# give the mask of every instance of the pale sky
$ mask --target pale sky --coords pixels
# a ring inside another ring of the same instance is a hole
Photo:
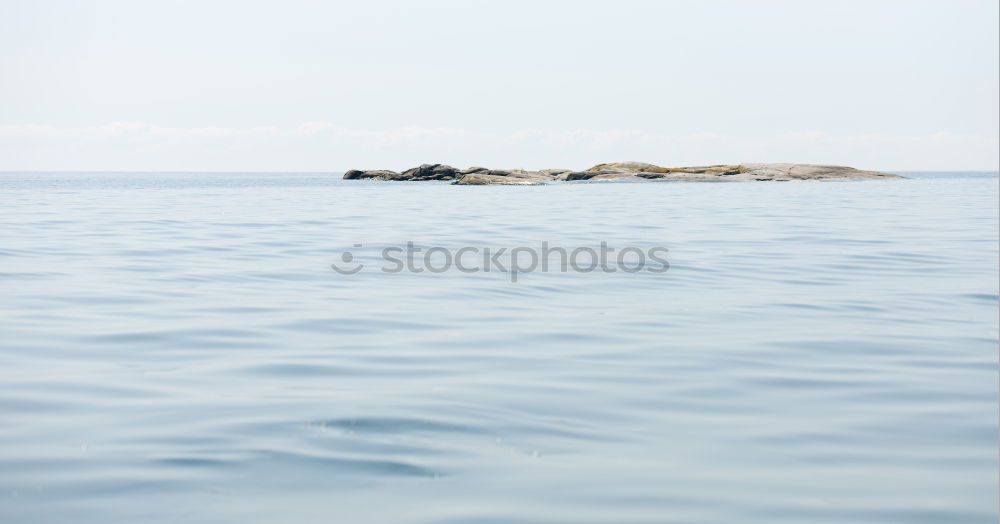
[[[0,0],[0,170],[163,170],[340,171],[352,168],[403,168],[426,162],[513,168],[585,168],[598,162],[636,160],[671,166],[747,162],[833,163],[874,170],[997,170],[1000,153],[1000,41],[997,0],[878,1],[526,1],[383,2],[367,1],[114,1]]]

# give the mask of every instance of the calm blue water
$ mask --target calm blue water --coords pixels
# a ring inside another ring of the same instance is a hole
[[[609,183],[518,187],[341,181],[338,174],[58,174],[0,173],[0,522],[121,522],[603,522],[766,523],[837,522],[996,522],[998,501],[998,181],[996,173],[917,174],[911,180],[826,183]],[[342,277],[329,268],[346,251],[373,268],[380,248],[408,241],[428,246],[596,246],[668,246],[668,273],[531,273],[512,284],[504,273],[384,274],[375,270]]]

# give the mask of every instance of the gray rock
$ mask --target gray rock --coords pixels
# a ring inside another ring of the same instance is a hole
[[[780,163],[764,163],[732,164],[668,168],[640,162],[619,162],[599,164],[584,171],[574,171],[563,169],[551,169],[532,171],[520,169],[504,170],[493,170],[482,167],[473,167],[460,171],[453,167],[441,164],[424,164],[400,173],[384,170],[351,170],[344,174],[344,179],[403,180],[454,180],[457,185],[524,184],[536,184],[554,180],[569,181],[631,180],[636,181],[773,181],[902,178],[893,174],[861,170],[840,166]]]
[[[664,168],[651,164],[639,162],[616,162],[614,163],[603,163],[590,168],[587,171],[642,172],[665,172],[670,170],[670,168]]]
[[[820,180],[843,179],[888,178],[902,178],[897,175],[873,171],[858,170],[853,168],[841,166],[796,164],[785,164],[744,164],[739,166],[739,174],[733,177],[757,180]]]
[[[365,171],[359,170],[350,170],[342,177],[345,179],[361,179],[384,180],[397,180],[401,175],[397,172],[386,170],[369,170]]]
[[[560,178],[567,181],[578,181],[596,179],[605,179],[617,177],[626,177],[634,175],[630,172],[608,170],[589,170],[585,171],[576,171],[566,173]]]
[[[456,185],[537,185],[545,181],[539,178],[535,178],[511,176],[504,176],[489,174],[474,173],[463,176],[462,178],[452,183]]]
[[[453,167],[441,164],[424,164],[418,167],[409,169],[401,173],[401,180],[453,180],[459,176],[459,171]]]

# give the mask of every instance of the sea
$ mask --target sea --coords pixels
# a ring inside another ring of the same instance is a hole
[[[0,522],[13,523],[841,523],[996,523],[998,516],[998,174],[994,172],[900,172],[906,179],[829,182],[588,182],[525,186],[454,186],[444,182],[343,181],[340,173],[202,173],[0,172]],[[557,249],[547,270],[527,265],[542,245],[581,255],[566,263]],[[633,264],[591,264],[587,257],[603,246],[629,255]],[[641,266],[640,254],[656,248],[668,264]],[[517,247],[527,262],[513,275],[508,254]],[[412,265],[388,264],[385,254],[403,252]],[[504,255],[486,268],[485,250]]]

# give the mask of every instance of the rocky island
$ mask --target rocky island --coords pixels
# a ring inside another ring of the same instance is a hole
[[[781,163],[756,163],[668,168],[640,162],[601,163],[581,172],[568,169],[549,169],[533,171],[518,169],[504,170],[473,167],[462,170],[443,164],[425,164],[400,172],[385,170],[351,170],[346,172],[343,178],[351,180],[361,179],[399,181],[450,181],[458,185],[534,185],[556,181],[591,181],[614,180],[655,181],[774,181],[902,178],[897,175],[881,172],[860,170],[841,166]]]

